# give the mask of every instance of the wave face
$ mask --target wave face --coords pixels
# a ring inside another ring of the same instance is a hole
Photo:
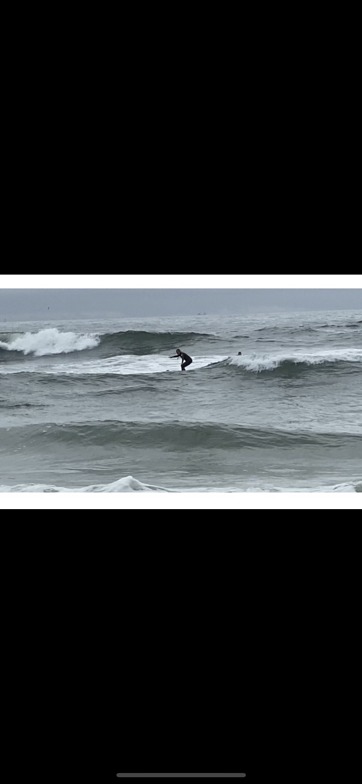
[[[123,354],[141,355],[175,351],[179,346],[190,345],[194,346],[198,343],[205,340],[211,344],[220,340],[215,335],[192,332],[155,332],[130,330],[101,334],[77,334],[73,332],[64,332],[54,328],[47,328],[34,333],[30,332],[22,333],[0,333],[0,361],[13,360],[16,355],[39,357],[74,353],[87,351],[102,357]]]
[[[210,317],[151,318],[127,320],[14,323],[12,330],[0,322],[0,490],[5,493],[105,493],[246,492],[325,492],[362,493],[362,308],[360,312],[324,312],[308,314],[239,314]],[[178,347],[194,359],[185,372],[180,372],[180,360],[172,357]]]
[[[141,355],[172,351],[174,354],[176,348],[187,345],[196,347],[199,343],[207,341],[211,345],[220,339],[214,335],[206,333],[188,332],[161,332],[126,330],[101,336],[101,344],[102,352],[106,351],[111,352],[111,355],[119,353]]]
[[[155,333],[130,331],[101,335],[84,334],[78,335],[72,332],[60,332],[56,329],[47,329],[34,333],[16,334],[0,341],[0,373],[41,372],[44,378],[55,374],[59,377],[69,375],[134,375],[151,374],[180,371],[179,361],[171,358],[165,351],[174,351],[169,345],[194,342],[193,363],[188,369],[188,373],[207,369],[258,374],[275,372],[291,378],[310,371],[327,372],[360,372],[362,360],[362,349],[357,347],[305,349],[276,351],[274,347],[269,351],[244,351],[241,356],[213,354],[212,349],[220,338],[200,333]],[[202,342],[203,347],[207,343],[208,355],[198,353],[198,344]],[[55,363],[39,364],[38,359],[53,359]],[[133,353],[128,353],[133,345]]]

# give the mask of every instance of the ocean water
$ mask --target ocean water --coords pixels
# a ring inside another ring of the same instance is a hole
[[[0,323],[0,492],[120,493],[249,492],[362,492],[362,311],[328,311],[294,313],[284,312],[165,318]],[[179,360],[169,358],[178,347],[192,356],[193,364],[181,373]]]

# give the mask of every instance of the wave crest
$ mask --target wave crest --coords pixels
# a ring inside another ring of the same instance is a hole
[[[263,354],[246,354],[231,358],[226,362],[228,364],[240,367],[248,371],[259,373],[265,371],[273,371],[281,369],[287,373],[294,372],[297,365],[301,370],[313,367],[322,366],[326,367],[338,363],[355,363],[362,362],[362,349],[343,349],[323,350],[313,352],[303,353]]]
[[[125,354],[142,355],[173,351],[178,347],[185,348],[206,340],[209,344],[221,340],[216,336],[208,333],[186,332],[152,332],[132,330],[120,331],[102,334],[77,334],[73,332],[62,332],[55,328],[47,328],[35,333],[30,332],[22,333],[0,333],[0,358],[4,361],[14,357],[14,351],[23,356],[32,355],[36,357],[58,354],[67,354],[86,350],[94,352],[100,357],[106,357]]]
[[[94,348],[99,345],[100,339],[98,335],[84,334],[78,335],[73,332],[61,332],[56,328],[48,328],[35,333],[30,332],[22,333],[14,333],[15,335],[9,335],[9,339],[4,341],[0,341],[0,348],[5,352],[17,352],[21,353],[25,356],[31,354],[37,357],[41,356],[76,352]]]

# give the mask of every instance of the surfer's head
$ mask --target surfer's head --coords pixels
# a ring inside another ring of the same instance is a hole
[[[180,349],[176,349],[176,354],[180,355],[181,353]]]

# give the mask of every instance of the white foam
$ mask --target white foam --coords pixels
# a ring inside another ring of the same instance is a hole
[[[31,354],[38,356],[66,353],[94,348],[99,344],[100,340],[98,336],[90,334],[76,334],[72,332],[61,332],[56,328],[47,328],[36,333],[28,332],[16,337],[7,343],[0,341],[0,348],[10,351],[22,352],[25,355]]]
[[[328,362],[348,361],[349,362],[362,362],[362,349],[352,349],[343,348],[328,350],[324,349],[316,351],[300,352],[291,352],[260,354],[256,352],[230,358],[229,363],[235,365],[243,367],[247,370],[258,372],[265,370],[273,370],[279,366],[284,362],[288,361],[296,364],[303,363],[310,365],[316,365]]]
[[[155,491],[160,492],[172,492],[165,488],[154,485],[147,485],[141,482],[129,475],[109,484],[97,484],[75,488],[69,488],[60,486],[43,484],[29,484],[31,485],[22,484],[11,486],[0,486],[0,492],[34,492],[49,493],[53,492],[72,493],[107,492],[107,493],[130,492],[151,492]]]
[[[130,475],[108,484],[96,484],[75,488],[44,484],[21,484],[10,486],[0,486],[0,493],[109,493],[140,492],[183,493],[290,493],[345,493],[362,492],[362,481],[340,483],[335,485],[310,487],[284,487],[264,484],[260,486],[244,487],[229,486],[222,488],[214,486],[210,487],[168,488],[141,482]]]
[[[113,374],[117,375],[166,373],[164,372],[180,373],[181,364],[179,360],[169,358],[159,354],[137,355],[125,355],[93,360],[85,360],[81,362],[73,362],[59,363],[42,367],[42,374],[80,375],[87,374],[92,375]],[[227,355],[222,356],[202,356],[194,358],[192,363],[182,375],[227,359]],[[30,364],[21,363],[21,367],[5,365],[0,372],[6,374],[11,374],[25,371],[29,372],[39,370]]]

